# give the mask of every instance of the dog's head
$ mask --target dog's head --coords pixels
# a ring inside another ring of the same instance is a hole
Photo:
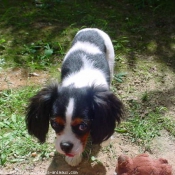
[[[119,124],[123,113],[123,106],[119,99],[110,91],[105,88],[100,86],[96,86],[77,88],[73,87],[72,85],[67,87],[62,87],[57,84],[55,84],[47,87],[38,92],[35,96],[31,98],[30,103],[27,109],[26,121],[27,127],[29,134],[33,135],[38,138],[41,143],[45,142],[46,136],[48,132],[49,126],[49,122],[56,133],[56,148],[59,153],[65,154],[69,156],[73,156],[82,152],[86,144],[88,136],[90,135],[93,143],[98,144],[106,140],[113,134],[116,123],[116,120]]]

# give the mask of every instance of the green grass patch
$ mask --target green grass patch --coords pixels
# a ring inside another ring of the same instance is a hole
[[[129,2],[135,6],[136,8],[140,9],[147,8],[151,8],[153,11],[159,13],[157,12],[161,12],[160,11],[165,13],[166,12],[172,12],[173,10],[173,8],[175,4],[173,0],[128,0],[128,2]]]
[[[79,29],[87,27],[94,27],[99,28],[107,32],[113,38],[114,46],[117,51],[124,51],[129,52],[129,47],[130,39],[124,34],[126,30],[137,26],[142,21],[142,16],[130,18],[126,23],[125,20],[125,15],[121,13],[123,7],[120,2],[112,1],[103,2],[97,1],[43,1],[42,6],[41,7],[37,7],[34,2],[24,2],[20,0],[18,3],[11,1],[5,2],[2,9],[0,9],[0,24],[1,28],[0,31],[3,35],[0,35],[0,59],[2,58],[6,61],[8,65],[17,66],[29,67],[33,69],[45,69],[55,63],[61,61],[71,42],[75,34]],[[117,23],[120,27],[122,34],[118,38],[119,28],[113,25]]]
[[[160,134],[160,130],[166,129],[171,135],[175,136],[175,121],[172,121],[172,119],[168,119],[168,117],[164,116],[164,113],[167,109],[164,107],[159,106],[152,110],[151,107],[147,107],[147,111],[149,111],[150,112],[145,112],[145,108],[142,104],[138,102],[133,100],[134,101],[130,101],[130,106],[132,106],[129,110],[129,115],[130,115],[119,127],[115,129],[116,132],[121,133],[130,138],[131,141],[138,144],[143,146],[146,148],[148,148],[150,144],[153,139],[154,138]],[[142,102],[147,101],[148,97],[144,94],[143,99],[142,97]]]
[[[162,118],[163,122],[162,124],[165,129],[175,137],[175,121],[169,118]]]
[[[50,151],[53,150],[49,148],[53,145],[44,144],[40,144],[30,136],[28,134],[26,128],[25,122],[25,118],[24,116],[26,104],[30,96],[31,97],[37,90],[37,88],[31,87],[27,87],[22,89],[14,90],[10,90],[2,91],[0,94],[0,131],[1,129],[0,136],[0,165],[4,165],[7,163],[12,163],[24,161],[30,162],[31,161],[36,161],[45,157],[45,158],[49,157]],[[37,153],[34,156],[33,153]]]

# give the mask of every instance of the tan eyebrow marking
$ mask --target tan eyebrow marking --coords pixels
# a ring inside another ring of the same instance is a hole
[[[59,117],[55,117],[54,120],[55,122],[61,125],[65,125],[65,121],[62,117],[58,116]]]
[[[88,139],[89,133],[88,131],[86,134],[80,137],[80,139],[82,143],[83,147],[85,147]]]
[[[75,118],[71,123],[72,126],[75,126],[81,124],[83,121],[83,119],[79,118]]]

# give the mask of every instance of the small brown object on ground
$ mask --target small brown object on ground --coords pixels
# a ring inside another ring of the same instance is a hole
[[[118,163],[116,169],[117,175],[155,175],[172,175],[172,169],[171,165],[169,165],[167,160],[165,159],[160,158],[158,159],[153,159],[147,154],[139,154],[139,155],[133,158],[127,157],[129,156],[123,155],[119,156],[118,161]]]

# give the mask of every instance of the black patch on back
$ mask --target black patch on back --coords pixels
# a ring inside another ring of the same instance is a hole
[[[82,56],[83,52],[81,51],[74,51],[76,52],[72,52],[66,59],[63,63],[61,71],[61,80],[62,80],[66,77],[72,73],[74,73],[80,71],[80,69],[81,69],[83,65]]]
[[[73,41],[72,46],[78,41],[87,42],[89,42],[96,45],[98,48],[99,46],[99,48],[104,54],[106,51],[106,49],[105,44],[103,39],[100,34],[96,31],[92,30],[88,30],[86,31],[82,31],[76,35]]]
[[[93,65],[93,67],[102,71],[103,72],[107,82],[110,84],[110,72],[108,63],[104,54],[90,54],[85,52],[81,50],[77,50],[69,55],[63,63],[61,71],[61,79],[63,82],[63,79],[67,77],[69,75],[73,73],[79,72],[83,67],[84,66],[83,59],[87,59],[89,63]]]

